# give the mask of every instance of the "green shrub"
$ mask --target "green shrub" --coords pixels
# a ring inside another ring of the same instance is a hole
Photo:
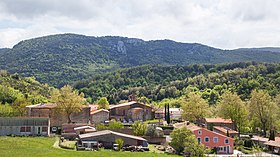
[[[133,134],[137,136],[142,136],[146,134],[147,130],[147,124],[145,124],[139,121],[135,121],[133,125],[132,124]]]
[[[118,144],[118,151],[120,151],[123,147],[124,142],[121,138],[117,138],[115,141],[116,144]]]

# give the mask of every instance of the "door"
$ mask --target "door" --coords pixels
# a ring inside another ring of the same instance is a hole
[[[230,146],[227,146],[227,154],[230,154]]]
[[[39,127],[37,129],[37,134],[40,135],[41,133],[41,129],[43,128]]]

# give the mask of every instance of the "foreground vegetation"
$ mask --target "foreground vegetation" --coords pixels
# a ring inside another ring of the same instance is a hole
[[[69,150],[54,148],[53,145],[55,141],[55,138],[39,137],[0,137],[0,151],[1,157],[24,157],[28,156],[45,157],[88,157],[92,156],[99,157],[106,157],[110,156],[119,157],[128,157],[132,156],[137,157],[153,157],[164,156],[175,157],[175,155],[160,154],[149,152],[117,152],[108,150],[96,151],[93,152],[89,151],[79,151]]]

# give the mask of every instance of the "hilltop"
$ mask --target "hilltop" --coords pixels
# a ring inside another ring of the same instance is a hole
[[[96,37],[73,34],[59,34],[36,38],[19,42],[11,49],[0,49],[0,69],[6,70],[11,73],[17,73],[26,76],[34,76],[38,81],[59,87],[83,79],[89,78],[101,73],[115,71],[121,68],[127,68],[149,64],[152,65],[179,65],[202,64],[230,63],[247,61],[266,62],[280,62],[280,53],[273,48],[259,49],[246,49],[224,50],[196,43],[182,43],[169,40],[159,40],[145,41],[141,39],[114,36]]]

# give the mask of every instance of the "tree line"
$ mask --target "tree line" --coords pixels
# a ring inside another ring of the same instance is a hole
[[[85,94],[85,96],[89,102],[95,102],[102,97],[106,97],[110,104],[116,104],[123,100],[127,100],[129,95],[133,94],[140,98],[145,99],[151,102],[160,102],[165,100],[163,99],[177,99],[183,95],[190,89],[199,91],[202,93],[202,97],[211,105],[216,104],[225,90],[235,91],[241,98],[243,100],[250,98],[251,91],[255,89],[262,89],[268,91],[269,95],[274,96],[279,93],[280,81],[280,64],[274,64],[250,62],[245,63],[241,62],[241,63],[206,65],[199,64],[187,66],[170,66],[148,65],[121,70],[116,72],[97,75],[91,79],[79,81],[74,84],[74,87]]]

